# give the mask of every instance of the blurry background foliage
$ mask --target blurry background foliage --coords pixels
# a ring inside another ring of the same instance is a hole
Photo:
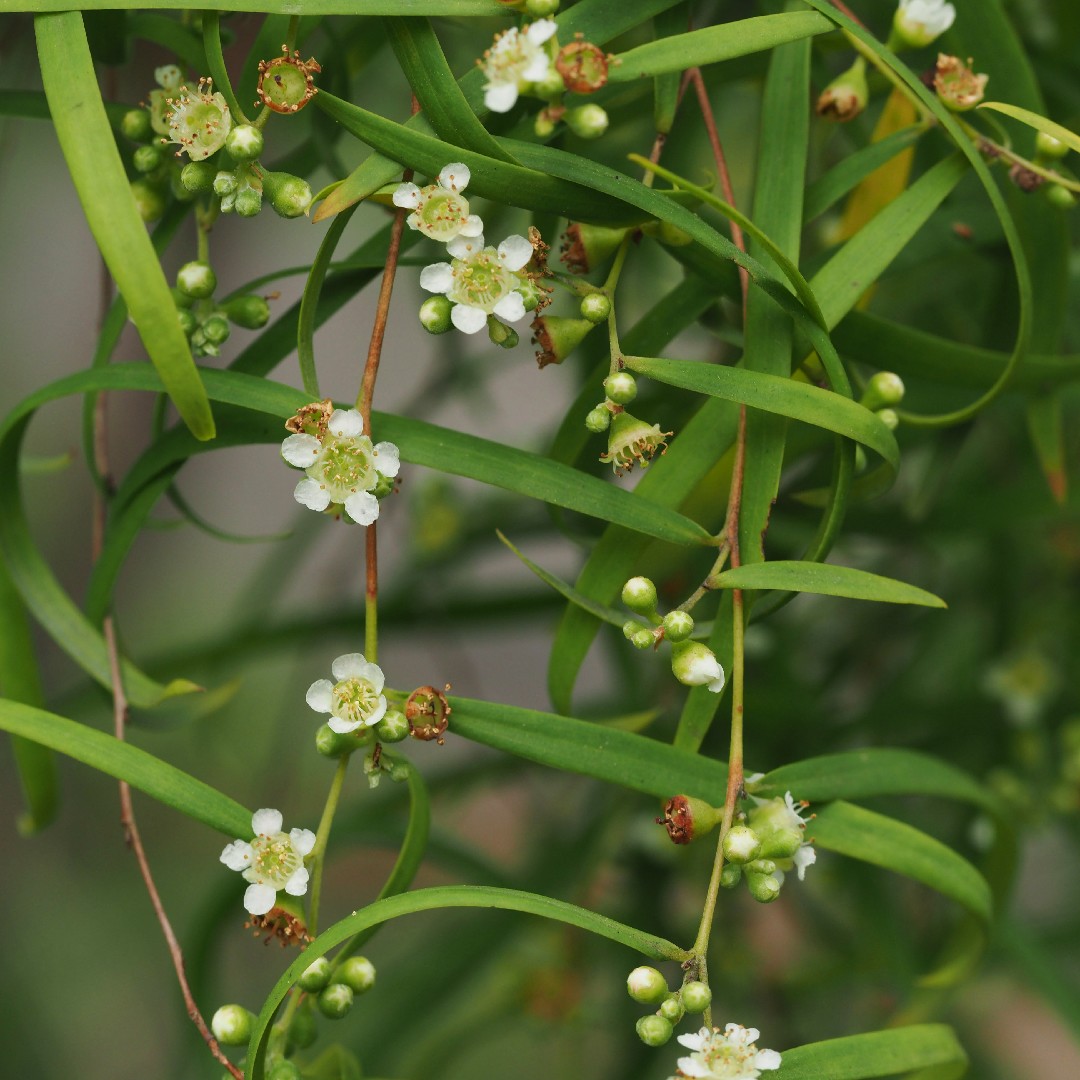
[[[859,798],[861,804],[925,830],[986,871],[999,901],[979,975],[942,992],[915,988],[955,931],[956,905],[914,881],[831,852],[768,908],[739,892],[722,895],[710,968],[718,1018],[759,1026],[765,1046],[784,1048],[906,1021],[943,1020],[955,1027],[976,1077],[997,1080],[1080,1074],[1080,667],[1080,505],[1076,482],[1080,314],[1076,216],[1016,190],[996,171],[1025,244],[1035,291],[1033,344],[1009,391],[972,422],[940,431],[902,425],[900,476],[885,496],[852,503],[831,560],[922,585],[948,601],[948,612],[805,595],[749,627],[746,762],[751,772],[868,746],[920,750],[964,769],[989,792],[1000,821],[967,803],[920,796]],[[191,678],[211,692],[135,713],[130,741],[251,806],[282,806],[287,822],[315,826],[333,765],[309,750],[315,725],[302,689],[362,639],[360,530],[330,526],[292,503],[290,475],[272,442],[199,454],[178,474],[177,490],[202,521],[261,542],[228,543],[160,500],[120,574],[113,601],[127,653],[157,679]],[[118,827],[115,781],[59,756],[60,806],[49,829],[25,838],[15,828],[25,809],[9,750],[0,760],[5,1002],[0,1021],[5,1077],[203,1077],[220,1073],[184,1015],[163,942]],[[332,1033],[359,1053],[367,1076],[662,1077],[673,1071],[675,1045],[652,1051],[638,1042],[623,979],[636,960],[626,948],[562,925],[501,911],[444,911],[394,921],[368,946],[380,983]],[[489,487],[407,465],[401,494],[383,506],[380,662],[394,687],[450,682],[459,695],[552,712],[544,671],[564,602],[498,543],[496,527],[545,568],[572,582],[607,524]],[[545,892],[685,944],[696,927],[713,844],[674,848],[655,824],[656,798],[483,748],[452,732],[445,746],[405,745],[432,791],[432,841],[416,885],[474,882]],[[90,366],[103,273],[43,105],[30,14],[0,17],[0,232],[4,247],[2,412],[51,381]],[[904,408],[927,414],[965,405],[1000,374],[1019,319],[1012,259],[983,188],[965,175],[833,336],[855,374],[894,369],[908,384]],[[418,266],[433,260],[425,244],[406,253],[395,290],[376,407],[543,453],[568,410],[572,463],[600,477],[603,437],[573,438],[597,397],[602,330],[560,366],[537,371],[525,342],[507,353],[482,340],[427,336],[416,322]],[[171,809],[135,795],[150,860],[187,954],[194,990],[205,1012],[234,999],[256,1011],[287,959],[242,933],[238,881],[216,862],[221,838]],[[991,75],[987,95],[1080,126],[1080,8],[1071,0],[955,0],[959,18],[939,44],[904,59],[918,73],[941,47]],[[296,387],[295,305],[326,225],[262,215],[256,223],[223,217],[213,231],[212,261],[226,291],[288,266],[262,337],[236,331],[213,367],[245,358]],[[87,594],[91,484],[81,456],[79,397],[48,405],[30,429],[19,468],[33,539],[77,603]],[[652,354],[735,363],[742,341],[738,280],[689,249],[644,240],[632,250],[617,298],[622,335],[686,277],[703,301],[651,345]],[[617,628],[604,625],[583,667],[569,712],[671,743],[685,696],[662,657],[629,650]],[[370,794],[358,768],[350,778],[329,853],[324,927],[369,902],[383,885],[406,826],[407,791],[388,782]],[[379,17],[304,17],[300,48],[323,63],[325,89],[399,123],[409,115],[409,90]],[[185,71],[199,75],[200,38],[178,12],[93,12],[86,19],[106,101],[126,108],[143,100],[179,42]],[[763,84],[772,54],[765,51],[703,68],[740,208],[753,216]],[[342,305],[315,337],[323,392],[347,403],[356,392],[374,305],[371,269],[333,272],[324,299]],[[829,483],[831,442],[821,431],[793,423],[766,551],[770,559],[800,558],[821,515],[799,495]],[[314,108],[268,127],[268,155],[319,186],[349,174],[369,150]],[[653,145],[653,80],[614,82],[597,96],[612,117],[608,135],[591,144],[563,135],[561,148],[639,176],[625,158]],[[110,731],[108,696],[42,634],[34,632],[46,709]],[[871,106],[847,126],[811,119],[806,180],[812,185],[869,142],[889,89],[873,78]],[[222,17],[226,64],[247,107],[252,60],[278,53],[287,19],[250,13]],[[650,573],[669,603],[685,597],[709,564],[701,550],[650,541],[620,574]],[[112,462],[122,476],[153,437],[153,394],[110,395]],[[708,185],[713,162],[692,92],[680,107],[662,165]],[[507,19],[496,15],[432,20],[453,72],[463,76]],[[836,252],[843,233],[843,198],[804,225],[799,265],[808,279]],[[643,378],[635,411],[678,433],[703,399]],[[690,4],[652,4],[650,15],[604,46],[615,54],[685,27]],[[851,47],[835,33],[813,39],[806,103],[851,62]],[[682,508],[712,529],[721,524],[731,461],[722,459]],[[563,221],[481,201],[489,237],[538,225],[555,250]],[[693,3],[698,26],[780,11],[779,3]],[[353,216],[336,254],[343,259],[389,220],[374,203]],[[915,144],[913,179],[949,154],[946,137],[932,130]],[[194,254],[194,227],[184,220],[162,258],[167,278]],[[887,36],[893,0],[851,4],[881,41]],[[726,700],[700,749],[720,761],[727,755]],[[29,701],[33,678],[9,657],[4,695]],[[489,122],[493,131],[525,137],[528,105]],[[139,338],[127,328],[113,359],[143,360]],[[5,583],[5,644],[14,650],[16,601]],[[1021,151],[1031,152],[1032,131],[1001,118]],[[1015,829],[1015,868],[996,844]]]

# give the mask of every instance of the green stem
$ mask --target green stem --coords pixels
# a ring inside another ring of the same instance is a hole
[[[611,300],[611,309],[608,319],[608,327],[610,356],[609,373],[616,373],[622,369],[622,355],[617,330],[615,290],[623,269],[634,233],[628,233],[622,242],[617,252],[610,272],[601,289]]]
[[[220,34],[220,14],[216,11],[204,11],[202,20],[203,32],[203,43],[211,76],[213,80],[214,89],[222,94],[237,124],[249,124],[248,120],[240,105],[231,85],[223,56]]]
[[[324,858],[334,817],[339,801],[350,756],[346,755],[339,759],[316,835],[316,842],[310,857],[312,868],[312,879],[311,900],[308,928],[311,937],[317,936],[318,918],[321,892]]]

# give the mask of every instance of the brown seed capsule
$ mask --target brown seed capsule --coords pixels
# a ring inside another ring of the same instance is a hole
[[[677,845],[687,844],[711,831],[721,819],[721,812],[702,800],[684,795],[677,795],[667,802],[664,809],[664,816],[655,820],[666,827],[670,838]]]
[[[287,430],[293,433],[305,433],[312,434],[321,440],[327,433],[327,425],[334,408],[332,400],[328,398],[322,401],[311,403],[300,408],[297,413],[286,421],[285,426]]]
[[[444,693],[437,690],[432,686],[426,686],[415,689],[409,696],[405,705],[405,715],[408,722],[411,736],[422,741],[435,741],[441,746],[445,741],[443,736],[447,729],[452,709]],[[451,689],[448,683],[445,690]]]

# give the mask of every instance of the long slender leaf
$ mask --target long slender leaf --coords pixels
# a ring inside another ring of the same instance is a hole
[[[968,1059],[951,1028],[941,1024],[920,1024],[891,1030],[861,1034],[803,1045],[783,1052],[780,1068],[774,1073],[776,1080],[863,1080],[895,1075],[933,1066],[957,1064],[962,1070]]]

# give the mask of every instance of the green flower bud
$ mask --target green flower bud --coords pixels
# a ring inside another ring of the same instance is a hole
[[[616,404],[626,405],[633,401],[637,394],[637,384],[633,376],[627,372],[616,372],[608,376],[604,381],[603,385],[608,398]]]
[[[507,326],[493,316],[488,316],[487,324],[489,337],[493,344],[506,348],[513,348],[518,344],[519,338],[515,330]]]
[[[710,1006],[712,999],[712,994],[708,985],[700,981],[689,981],[682,986],[680,993],[682,1002],[687,1012],[692,1013],[702,1013]]]
[[[763,876],[771,875],[775,873],[777,868],[775,862],[771,859],[763,858],[759,857],[746,864],[744,868],[748,874]]]
[[[249,124],[244,124],[232,128],[225,140],[225,150],[233,160],[239,163],[246,163],[256,160],[261,154],[264,147],[264,138],[262,132],[254,126]]]
[[[329,983],[331,972],[330,962],[324,957],[319,957],[303,972],[297,981],[301,989],[309,993],[317,992],[325,988]]]
[[[202,324],[202,329],[207,341],[215,345],[221,345],[227,340],[231,332],[231,328],[226,318],[218,313],[208,317]]]
[[[362,726],[349,733],[336,733],[326,725],[322,725],[317,731],[315,737],[316,750],[320,755],[330,758],[337,758],[369,745],[375,741],[375,734],[373,728]]]
[[[885,407],[893,407],[900,404],[903,398],[905,390],[903,382],[899,376],[892,372],[884,371],[879,371],[868,380],[866,387],[860,399],[860,404],[873,412]]]
[[[336,980],[346,985],[357,995],[365,993],[375,985],[376,977],[376,971],[374,966],[367,958],[360,956],[354,956],[347,959],[338,969],[335,975]]]
[[[316,1000],[320,1012],[329,1019],[342,1019],[352,1007],[354,996],[352,988],[342,982],[334,982],[321,991]]]
[[[657,823],[665,826],[672,841],[677,844],[686,844],[711,832],[722,819],[722,811],[700,799],[684,795],[676,795],[665,804],[664,817],[657,819]]]
[[[1043,131],[1037,131],[1035,144],[1037,154],[1042,158],[1056,159],[1064,157],[1069,151],[1070,147],[1066,143]]]
[[[139,178],[131,182],[131,189],[139,214],[144,222],[151,223],[160,219],[166,210],[166,197],[160,187],[143,178]]]
[[[657,593],[654,583],[648,578],[641,576],[637,576],[630,579],[624,584],[621,595],[623,604],[638,614],[650,614],[655,611],[657,603]]]
[[[740,882],[742,878],[742,867],[737,864],[725,864],[721,872],[721,878],[720,883],[722,888],[729,889],[735,888]]]
[[[267,1080],[302,1080],[302,1074],[299,1068],[293,1062],[286,1060],[278,1061],[267,1073]]]
[[[450,330],[452,326],[450,315],[453,303],[444,295],[435,295],[424,301],[419,310],[419,318],[424,328],[431,334],[441,334]]]
[[[951,26],[955,18],[955,7],[950,3],[908,5],[907,0],[901,0],[894,15],[893,26],[888,46],[898,51],[902,48],[922,48],[934,41]]]
[[[219,207],[221,213],[226,214],[233,213],[235,206],[235,193],[231,193],[221,197]]]
[[[306,214],[312,202],[313,194],[308,183],[301,178],[284,172],[267,172],[263,177],[264,192],[275,212],[286,218],[293,218]]]
[[[664,1000],[671,992],[663,975],[658,969],[650,966],[639,966],[631,971],[627,979],[627,990],[630,996],[636,1001],[643,1004],[656,1004]]]
[[[194,299],[180,291],[179,289],[174,286],[170,288],[170,293],[177,308],[190,309],[194,303]]]
[[[535,18],[541,18],[552,16],[559,10],[560,4],[560,0],[525,0],[525,12],[529,15]]]
[[[561,363],[596,325],[586,319],[577,319],[557,316],[545,315],[535,319],[531,326],[538,346],[537,361],[540,367]]]
[[[543,80],[531,84],[531,92],[536,96],[548,102],[553,102],[561,98],[566,89],[562,76],[556,69],[551,68],[548,74]],[[553,130],[555,124],[553,119],[549,114],[545,119],[545,124],[550,123]],[[548,130],[542,134],[552,134]]]
[[[1070,190],[1057,183],[1050,183],[1045,186],[1046,199],[1054,207],[1061,210],[1073,210],[1077,205],[1077,196]]]
[[[151,144],[140,146],[134,151],[132,159],[133,166],[139,173],[148,174],[159,168],[165,162],[165,156],[160,146]]]
[[[608,114],[601,106],[591,103],[568,110],[563,118],[570,129],[582,139],[593,139],[602,136],[607,129],[609,122]]]
[[[183,265],[177,273],[176,286],[181,292],[195,299],[204,299],[212,296],[217,284],[216,275],[209,263],[202,261],[192,261]]]
[[[582,317],[594,323],[601,323],[609,317],[611,310],[611,301],[605,293],[590,293],[583,297],[580,303],[580,313]]]
[[[746,878],[749,891],[752,897],[760,903],[771,903],[779,897],[781,889],[780,882],[771,875],[762,875],[747,873]]]
[[[643,628],[633,635],[629,640],[634,647],[641,650],[649,649],[657,642],[653,631]]]
[[[178,308],[177,311],[178,320],[182,329],[186,336],[190,337],[195,331],[198,325],[195,315],[189,310],[182,308]]]
[[[662,625],[664,629],[666,639],[670,642],[679,642],[688,638],[693,631],[695,624],[693,618],[686,611],[674,610],[666,614],[663,618]]]
[[[250,218],[258,215],[262,208],[263,199],[262,194],[256,187],[242,187],[235,194],[234,208],[238,216]]]
[[[316,1021],[309,1003],[305,1001],[294,1014],[289,1026],[287,1034],[287,1051],[298,1049],[304,1049],[312,1045],[318,1037],[318,1029]]]
[[[219,1043],[229,1046],[237,1046],[246,1045],[250,1039],[252,1016],[244,1007],[238,1004],[230,1004],[220,1007],[214,1014],[211,1021],[211,1030]]]
[[[143,108],[131,109],[122,116],[120,123],[120,130],[124,137],[133,142],[145,142],[151,137],[153,130],[149,111]]]
[[[899,415],[896,411],[890,408],[885,408],[876,410],[876,414],[885,426],[894,432],[899,426],[900,420]]]
[[[648,628],[642,624],[634,620],[628,620],[623,624],[622,631],[626,640],[631,640],[635,634],[642,630],[646,630],[648,633]]]
[[[224,170],[216,172],[212,185],[213,192],[220,197],[232,195],[237,191],[239,184],[238,177],[234,171]]]
[[[758,855],[762,847],[762,843],[755,831],[744,825],[734,825],[723,839],[723,850],[725,858],[731,863],[744,864],[754,860]]]
[[[673,1032],[673,1027],[671,1022],[662,1016],[658,1015],[648,1015],[640,1018],[636,1024],[636,1031],[642,1042],[651,1047],[659,1047],[668,1042]]]
[[[782,828],[768,834],[762,838],[760,849],[760,857],[768,859],[791,859],[803,844],[803,831],[797,828]]]
[[[859,56],[850,68],[830,83],[819,97],[816,106],[816,113],[823,118],[841,122],[850,121],[860,114],[866,106],[869,99],[869,91],[865,74],[865,59]]]
[[[607,430],[610,425],[611,419],[611,411],[603,405],[599,405],[591,410],[587,415],[585,421],[585,425],[588,430],[597,434],[602,433]]]
[[[264,297],[250,294],[233,297],[224,303],[221,308],[229,320],[239,327],[252,330],[261,328],[269,321],[270,311],[268,302]]]
[[[545,139],[551,136],[554,132],[557,125],[549,110],[545,108],[536,114],[534,121],[534,134],[540,139]],[[561,78],[560,81],[559,79],[561,89]]]
[[[712,650],[702,643],[690,641],[676,642],[672,647],[672,669],[676,679],[685,685],[692,686],[706,685],[711,692],[718,693],[722,691],[725,680],[724,672]]]
[[[400,742],[409,736],[408,721],[402,712],[398,710],[389,710],[375,727],[376,736],[379,742],[392,743]]]
[[[684,1016],[686,1009],[683,1002],[678,994],[670,994],[660,1005],[659,1011],[661,1016],[673,1025],[678,1024]]]
[[[526,312],[535,310],[541,299],[546,296],[546,290],[535,283],[531,281],[524,281],[515,289],[522,297]]]
[[[628,234],[630,229],[616,229],[590,224],[572,223],[564,235],[560,250],[560,258],[572,273],[585,274],[597,269],[613,256]]]
[[[211,163],[204,161],[190,162],[181,169],[180,176],[180,183],[188,191],[195,194],[207,194],[212,191],[217,170]]]
[[[641,226],[641,231],[664,245],[672,247],[681,247],[686,246],[693,242],[693,238],[684,230],[666,221],[650,221]]]

